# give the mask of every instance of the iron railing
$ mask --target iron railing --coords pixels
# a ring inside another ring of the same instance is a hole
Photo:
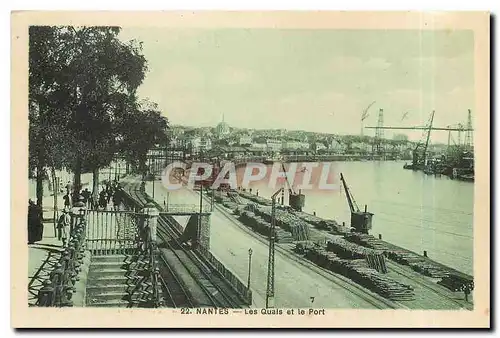
[[[155,229],[152,225],[153,220],[146,210],[141,210],[141,208],[145,207],[128,195],[125,195],[123,208],[130,210],[140,210],[142,212],[124,211],[135,216],[137,233],[136,231],[136,243],[138,250],[137,255],[143,257],[147,262],[146,273],[138,283],[138,289],[144,288],[148,297],[143,305],[146,307],[152,307],[157,308],[162,306],[159,281],[159,275],[160,273],[157,261],[157,246],[153,232]],[[151,287],[151,292],[147,292],[149,284]]]
[[[164,203],[163,210],[163,212],[167,213],[176,214],[174,213],[184,214],[182,213],[188,214],[199,213],[200,211],[200,205],[198,204],[174,204]],[[204,213],[208,213],[213,211],[213,207],[211,203],[209,202],[205,202],[205,200],[202,204],[201,212]]]
[[[71,231],[70,240],[54,270],[50,274],[49,278],[44,281],[42,287],[39,291],[36,306],[45,307],[56,307],[73,306],[72,297],[74,292],[76,292],[75,284],[78,278],[83,262],[85,247],[86,222],[85,217],[82,215],[77,217],[77,221]]]
[[[87,249],[94,255],[125,254],[131,254],[137,251],[138,230],[144,222],[144,214],[126,210],[117,210],[113,211],[101,210],[89,210],[86,215],[87,220],[86,235]]]

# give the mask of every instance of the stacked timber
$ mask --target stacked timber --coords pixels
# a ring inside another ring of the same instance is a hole
[[[386,251],[389,250],[389,243],[387,243],[368,234],[354,233],[350,233],[345,235],[345,237],[348,241],[359,244],[366,247],[374,249]]]
[[[375,255],[379,253],[378,251],[364,247],[346,240],[340,236],[331,236],[329,241],[327,243],[327,250],[332,251],[340,257],[350,259],[364,259],[369,254]]]
[[[386,257],[400,264],[410,266],[415,271],[427,276],[434,278],[440,278],[445,277],[449,274],[450,270],[428,259],[411,251],[403,249],[367,234],[351,233],[345,236],[345,238],[352,243],[356,243],[365,247],[374,249],[379,251],[383,251]]]
[[[244,210],[240,215],[239,219],[242,223],[251,228],[255,231],[265,236],[269,236],[270,232],[270,224],[265,220],[261,217],[250,211]],[[279,228],[275,228],[276,241],[282,243],[289,243],[293,241],[292,235],[288,232],[284,230]]]
[[[313,241],[309,241],[309,240],[307,241],[296,241],[294,250],[295,252],[300,254],[304,254],[316,245],[315,244]]]
[[[308,224],[293,214],[292,214],[287,211],[279,209],[275,210],[276,225],[281,228],[292,234],[294,240],[301,241],[309,239],[309,228]],[[260,216],[267,221],[271,223],[272,215],[272,208],[266,207],[255,207],[255,213]]]
[[[386,298],[393,300],[411,300],[415,298],[414,291],[412,287],[396,281],[385,275],[381,274],[375,270],[369,267],[365,259],[342,259],[334,253],[317,246],[311,246],[306,252],[305,257],[318,265],[327,269],[333,272],[338,273],[352,280],[358,284]]]
[[[317,229],[325,230],[332,231],[330,230],[338,231],[339,224],[335,221],[333,220],[326,220],[316,216],[303,212],[301,212],[295,211],[294,214],[301,219],[306,222],[312,225]]]
[[[239,204],[244,204],[239,195],[236,191],[228,191],[227,194],[228,196],[234,203]]]
[[[242,212],[245,211],[245,206],[243,205],[238,205],[234,211],[232,212],[237,215],[241,215]]]
[[[461,291],[468,287],[470,291],[474,289],[474,283],[472,278],[468,276],[461,275],[453,273],[450,274],[450,275],[443,278],[439,281],[436,283],[443,286],[454,292]]]
[[[242,197],[250,200],[261,205],[267,206],[271,206],[272,205],[272,201],[268,199],[264,198],[260,196],[254,195],[250,193],[243,191],[238,191],[237,193]]]

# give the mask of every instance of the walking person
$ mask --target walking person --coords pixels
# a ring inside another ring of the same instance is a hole
[[[69,193],[67,193],[63,196],[64,202],[64,206],[65,208],[68,207],[68,209],[71,205]]]
[[[28,244],[32,244],[35,242],[42,240],[43,236],[43,214],[41,208],[38,206],[30,199],[28,209]]]
[[[113,196],[113,206],[115,211],[119,210],[120,205],[122,201],[122,198],[120,189],[117,187]]]
[[[84,198],[83,201],[86,207],[88,207],[89,202],[91,195],[90,190],[89,192],[88,188],[85,188],[82,192],[81,194],[83,197]]]
[[[106,209],[107,205],[106,192],[107,191],[103,190],[99,193],[99,205],[101,208]]]
[[[58,236],[62,241],[62,245],[65,249],[69,241],[70,237],[70,235],[71,217],[69,213],[69,209],[68,208],[64,208],[61,216],[58,223]]]

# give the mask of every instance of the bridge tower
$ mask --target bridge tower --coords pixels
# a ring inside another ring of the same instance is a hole
[[[371,151],[375,153],[379,156],[384,151],[382,143],[382,139],[384,138],[384,128],[383,130],[384,122],[384,117],[383,110],[381,107],[379,111],[377,125],[375,133],[374,146]]]
[[[473,143],[472,126],[472,122],[471,111],[469,108],[468,112],[468,116],[466,129],[465,142],[464,146],[467,151],[472,151],[473,147]]]

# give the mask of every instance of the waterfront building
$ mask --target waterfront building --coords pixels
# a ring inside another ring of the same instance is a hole
[[[300,140],[284,140],[283,143],[282,148],[285,149],[295,149],[306,150],[310,149],[310,145],[308,142],[304,142]]]
[[[267,148],[268,151],[273,152],[280,152],[283,147],[283,145],[281,141],[277,139],[271,138],[270,138],[266,140]]]
[[[338,154],[342,154],[345,152],[346,148],[344,144],[336,139],[332,139],[332,140],[328,147],[331,153],[332,152]]]
[[[313,150],[317,152],[322,151],[320,150],[325,150],[327,148],[323,142],[314,142],[316,143],[312,144],[312,150]]]
[[[253,140],[253,138],[249,135],[241,135],[239,139],[239,145],[243,146],[247,146],[252,144]]]
[[[201,152],[205,152],[211,149],[212,149],[212,143],[210,139],[211,138],[205,137],[197,136],[190,139],[189,142],[191,149],[191,150],[193,154],[197,154]]]

